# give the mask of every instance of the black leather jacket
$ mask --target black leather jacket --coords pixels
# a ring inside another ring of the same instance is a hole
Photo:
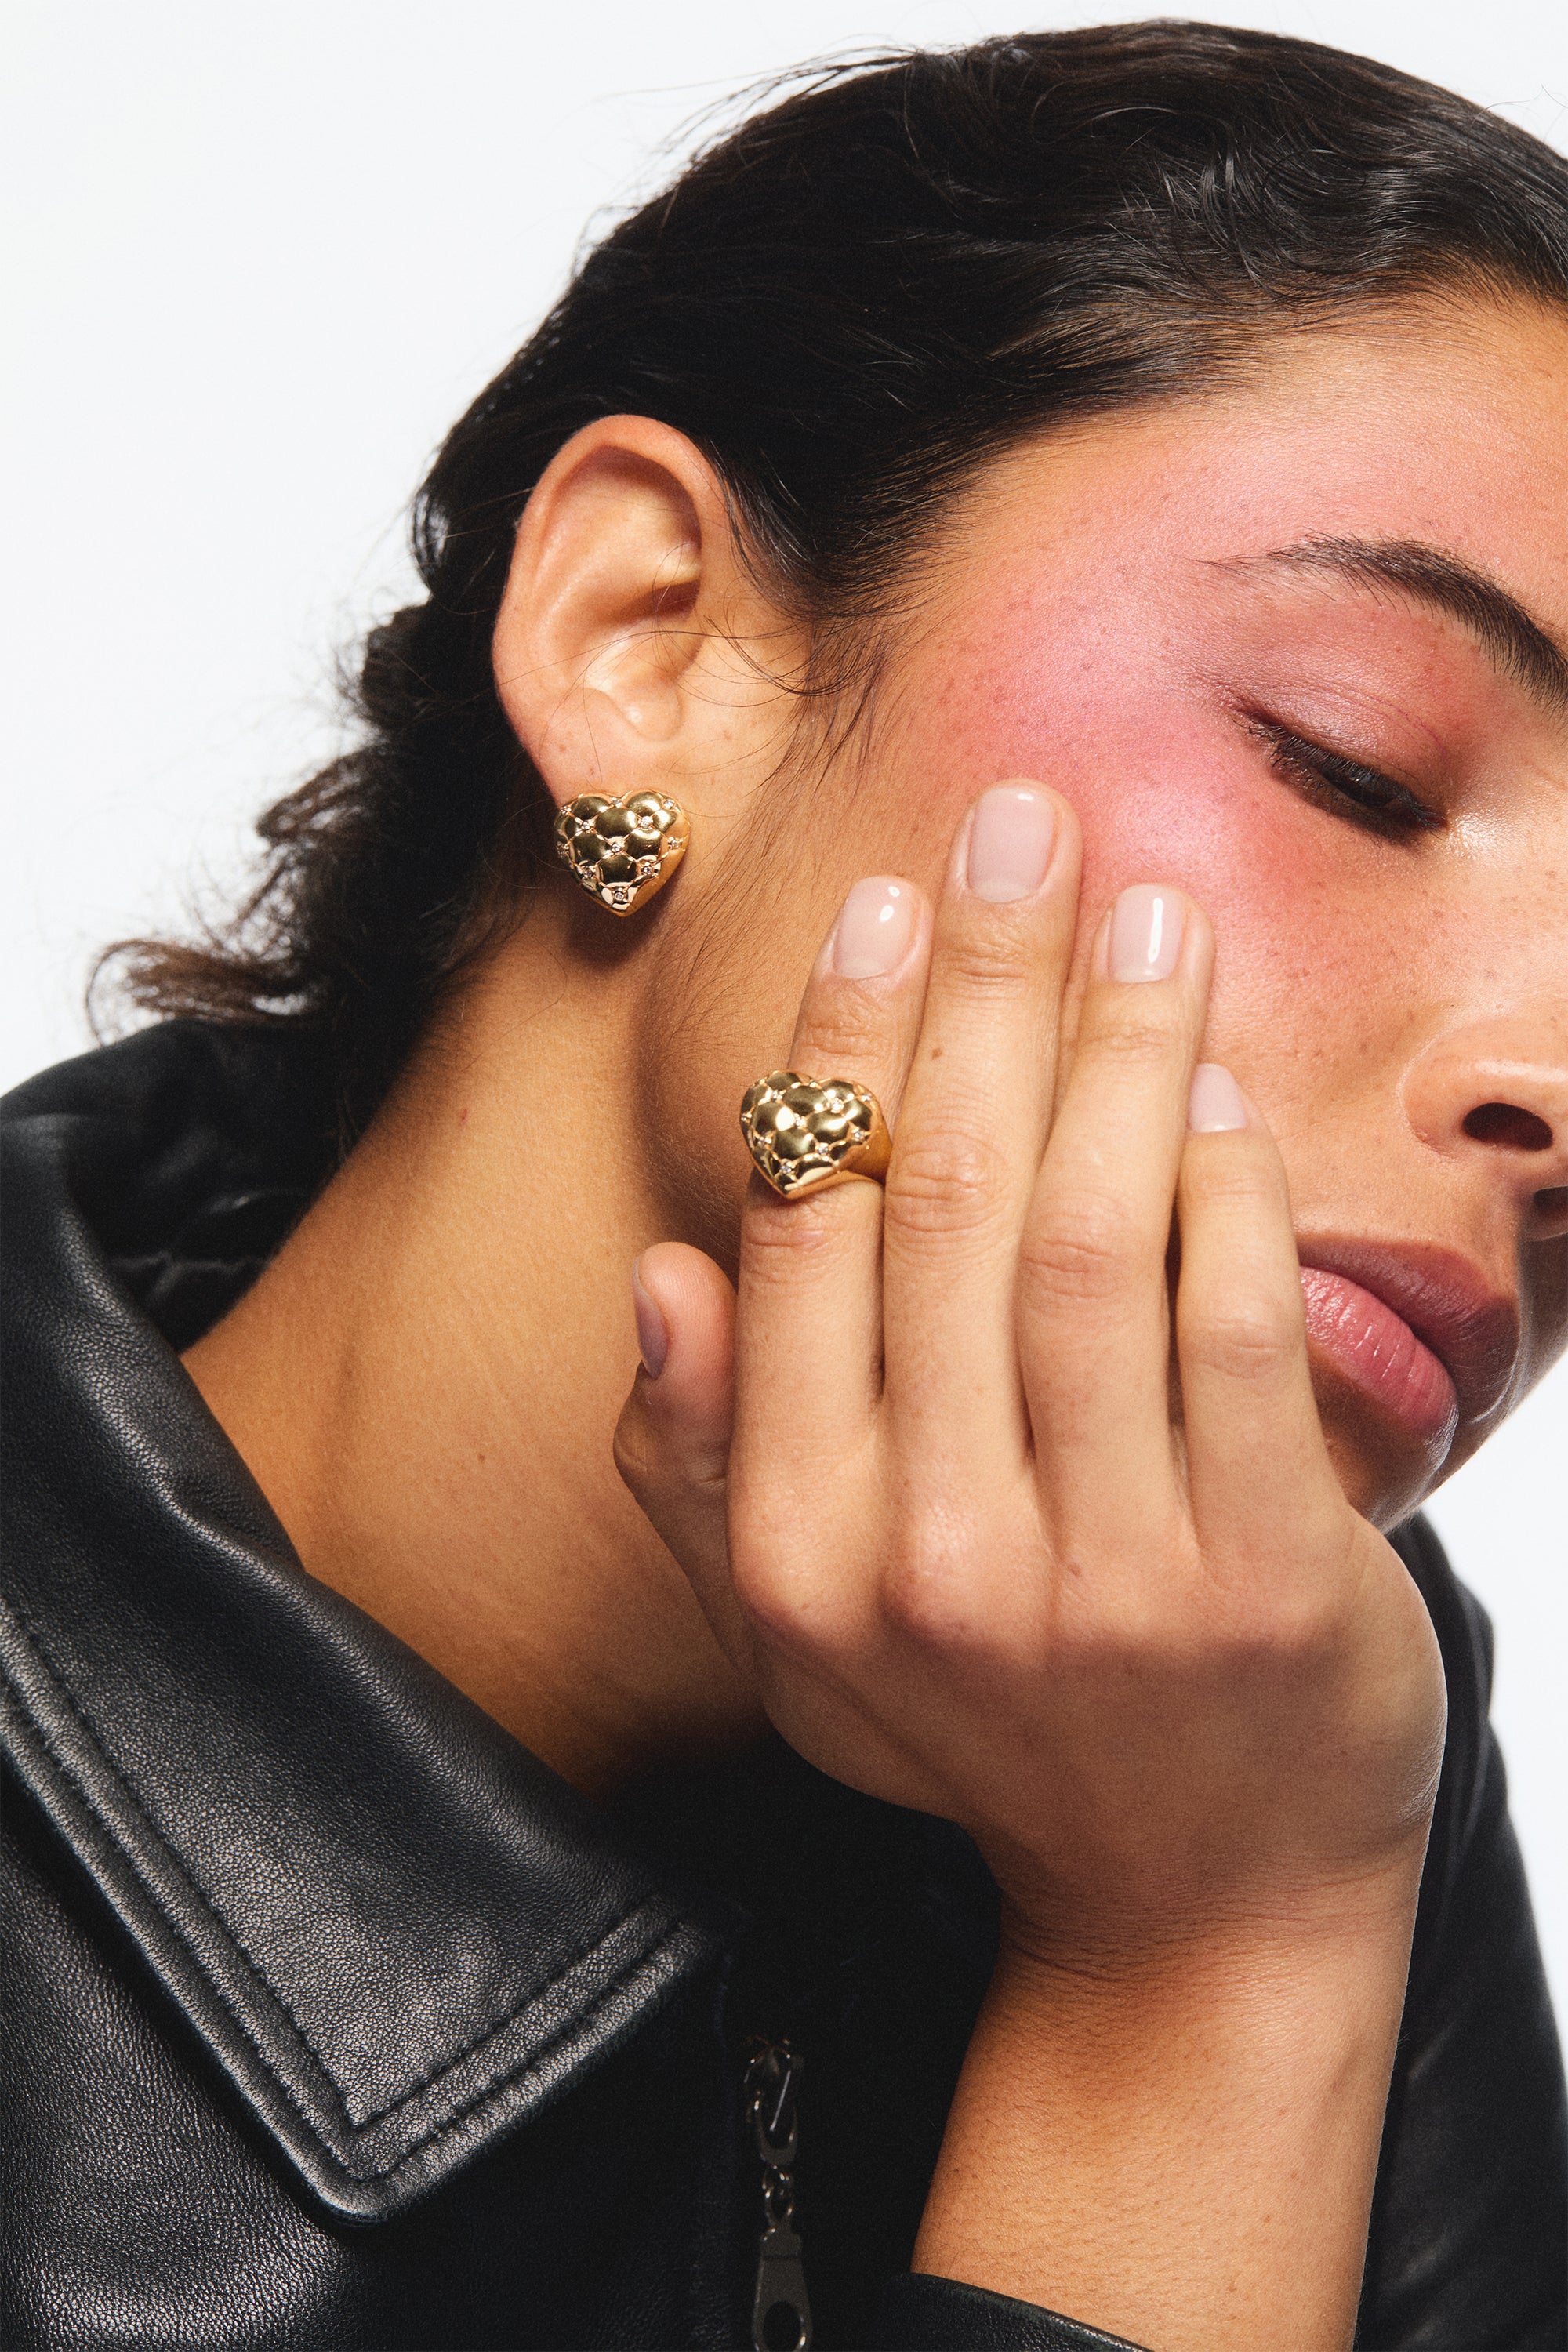
[[[240,1291],[324,1172],[330,1120],[303,1050],[269,1035],[173,1024],[37,1078],[9,1098],[5,1144],[7,1293],[5,1916],[4,2340],[10,2352],[62,2347],[725,2347],[750,2344],[764,2173],[742,2086],[756,2038],[801,2060],[795,2204],[820,2347],[1086,2347],[1110,2340],[1024,2305],[904,2274],[952,2086],[994,1947],[994,1888],[959,1832],[847,1792],[775,1744],[721,1768],[648,1780],[606,1811],[585,1803],[383,1629],[307,1576],[174,1355]],[[1376,2198],[1361,2339],[1367,2347],[1513,2352],[1564,2343],[1563,2074],[1487,1711],[1487,1624],[1418,1522],[1401,1539],[1443,1641],[1451,1727]]]

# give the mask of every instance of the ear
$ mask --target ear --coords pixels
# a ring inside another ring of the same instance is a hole
[[[721,487],[711,467],[684,435],[646,417],[616,415],[582,429],[557,455],[533,491],[521,520],[493,640],[493,671],[503,709],[558,805],[585,792],[665,791],[695,814],[743,790],[750,754],[776,761],[790,698],[769,682],[801,649],[743,567]]]

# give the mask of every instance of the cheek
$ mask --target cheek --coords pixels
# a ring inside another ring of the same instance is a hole
[[[1046,782],[1074,803],[1083,826],[1085,864],[1079,940],[1080,967],[1105,908],[1132,882],[1173,882],[1205,908],[1216,931],[1216,964],[1206,1051],[1231,1063],[1265,1108],[1285,1112],[1332,1069],[1341,1084],[1374,1048],[1381,969],[1378,910],[1350,878],[1358,845],[1303,806],[1266,768],[1259,750],[1230,715],[1090,644],[1044,665],[1035,654],[994,651],[951,675],[931,706],[938,719],[919,755],[924,773],[959,772],[958,804],[987,782],[1016,774]]]

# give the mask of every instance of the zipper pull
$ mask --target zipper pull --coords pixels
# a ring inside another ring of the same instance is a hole
[[[801,2257],[801,2241],[793,2227],[794,2201],[793,2169],[798,2151],[796,2096],[803,2062],[787,2042],[772,2043],[753,2042],[744,2088],[763,2173],[763,2222],[752,2315],[752,2352],[808,2352],[812,2340],[811,2312]]]

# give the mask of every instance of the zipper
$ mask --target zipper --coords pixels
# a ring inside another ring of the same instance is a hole
[[[801,2242],[794,2228],[794,2169],[798,2152],[797,2092],[804,2062],[788,2042],[754,2040],[744,2079],[744,2094],[762,2170],[762,2226],[752,2314],[752,2352],[808,2352],[812,2342],[811,2313],[801,2257]]]

